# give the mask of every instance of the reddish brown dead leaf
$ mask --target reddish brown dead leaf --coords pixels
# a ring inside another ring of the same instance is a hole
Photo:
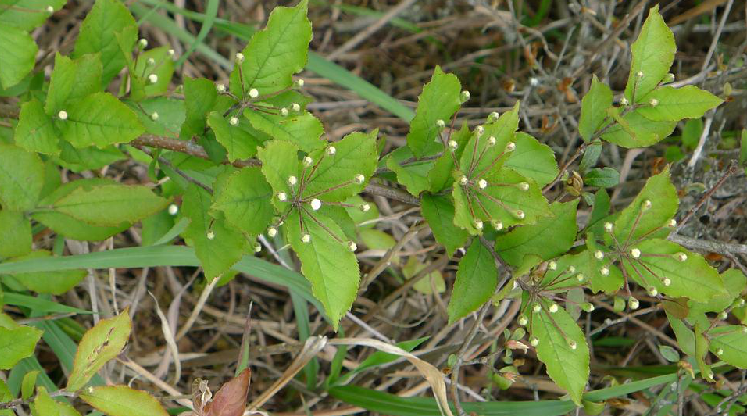
[[[251,373],[250,369],[248,367],[236,377],[224,384],[215,395],[213,400],[205,407],[205,416],[242,416],[247,404],[247,396],[249,388]]]

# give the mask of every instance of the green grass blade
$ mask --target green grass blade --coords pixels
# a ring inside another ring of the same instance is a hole
[[[36,312],[49,313],[51,312],[58,313],[92,314],[93,312],[81,309],[60,304],[56,302],[38,297],[29,296],[10,292],[6,292],[3,297],[4,303],[29,308]]]
[[[195,50],[205,39],[213,26],[216,18],[220,1],[218,0],[208,0],[206,12],[206,19],[202,22],[202,26],[198,34],[198,35],[192,43],[189,49],[181,56],[179,58],[177,62],[177,66],[181,66]]]

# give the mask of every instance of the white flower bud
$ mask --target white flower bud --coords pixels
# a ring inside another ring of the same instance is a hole
[[[363,184],[365,180],[365,176],[362,174],[356,174],[354,178],[354,182],[358,184]]]
[[[310,202],[311,209],[315,211],[316,211],[320,209],[322,204],[320,200],[315,198]]]
[[[478,137],[482,136],[482,135],[484,132],[484,127],[481,125],[479,125],[475,127],[475,131],[474,131],[477,136]]]
[[[539,304],[535,304],[533,307],[533,312],[537,313],[541,311],[542,309],[540,305]]]
[[[169,56],[173,58],[175,55],[175,50],[173,49],[169,49],[168,52]]]
[[[643,201],[642,208],[645,210],[647,210],[651,208],[652,206],[652,202],[649,200],[647,199]]]
[[[672,228],[676,227],[677,225],[677,221],[675,219],[671,219],[668,223],[668,226]]]
[[[658,104],[659,103],[657,99],[653,98],[649,101],[650,106],[652,107],[656,107]]]
[[[496,140],[495,136],[490,136],[487,142],[488,146],[492,147],[493,146],[496,144]]]
[[[600,273],[604,276],[608,276],[610,273],[610,271],[608,267],[603,267],[600,269]]]
[[[260,244],[256,244],[254,247],[254,252],[257,253],[261,251],[262,247]]]
[[[158,76],[155,74],[150,74],[148,77],[149,82],[153,84],[157,83],[158,81]]]
[[[280,112],[281,116],[285,117],[289,115],[289,112],[287,108],[285,107],[284,107],[280,109]]]
[[[723,355],[724,354],[724,350],[720,348],[716,351],[716,355],[719,356]]]
[[[309,167],[313,164],[313,160],[311,157],[307,156],[303,158],[303,162],[304,166]]]
[[[147,59],[147,65],[150,66],[154,66],[156,63],[155,59],[151,57]]]
[[[571,340],[569,342],[569,346],[572,350],[576,350],[577,348],[577,343],[575,341]]]
[[[495,121],[500,118],[500,113],[496,111],[494,111],[489,114],[488,119],[491,122]]]
[[[229,122],[230,122],[231,125],[234,126],[238,125],[239,121],[238,117],[234,117],[236,116],[232,117],[231,117]]]
[[[580,273],[576,276],[578,282],[582,282],[586,279],[585,278],[584,274]]]
[[[681,262],[683,262],[687,260],[688,258],[687,254],[682,252],[676,254],[676,259]]]
[[[620,101],[620,105],[625,106],[629,105],[629,102],[627,98],[623,97]]]
[[[215,238],[215,234],[213,230],[208,230],[206,236],[208,240],[213,240]]]
[[[147,48],[148,44],[148,41],[145,39],[140,39],[138,43],[139,47],[142,49],[143,49]]]
[[[88,386],[86,389],[86,390],[88,394],[92,394],[94,393],[94,389],[93,386]]]
[[[553,271],[557,269],[557,263],[554,261],[550,261],[548,264],[548,268]]]
[[[350,242],[348,245],[349,249],[354,252],[355,251],[357,250],[357,244],[354,242]]]
[[[718,314],[718,319],[722,320],[726,320],[728,317],[728,315],[726,311],[723,311]]]
[[[631,254],[633,258],[638,258],[641,256],[641,252],[638,248],[634,248],[631,250]]]
[[[478,185],[480,189],[484,189],[488,186],[488,182],[484,179],[480,179],[478,182]]]
[[[450,149],[455,150],[458,148],[458,143],[454,140],[449,140],[448,145]]]
[[[336,148],[333,146],[331,146],[326,149],[326,153],[331,156],[336,154]]]
[[[648,294],[653,297],[657,296],[658,294],[658,290],[654,287],[650,287],[648,290]]]
[[[496,231],[503,229],[503,225],[501,221],[496,220],[492,220],[491,223],[493,227]]]
[[[286,201],[287,199],[287,194],[284,192],[279,192],[277,195],[277,199],[281,201]]]
[[[62,120],[67,120],[68,116],[68,113],[64,110],[60,110],[58,113],[58,118]]]
[[[290,186],[294,186],[297,182],[297,180],[296,176],[292,175],[288,177],[287,182]]]
[[[533,87],[535,87],[539,85],[539,80],[537,78],[533,77],[531,78],[530,79],[530,85]]]
[[[575,273],[576,271],[576,270],[575,266],[571,266],[573,265],[569,266],[568,271],[569,272],[571,273]]]
[[[444,120],[440,119],[436,121],[436,125],[438,129],[442,130],[444,129],[446,125]]]
[[[506,146],[505,151],[507,152],[511,152],[515,150],[516,148],[516,144],[513,142],[509,142]]]
[[[311,239],[310,235],[309,234],[305,234],[301,237],[301,241],[304,243],[309,243]]]
[[[460,95],[461,101],[464,102],[470,99],[471,97],[471,95],[469,91],[467,90],[463,90]]]
[[[604,258],[604,253],[600,250],[596,250],[594,254],[595,258],[600,260]]]
[[[530,339],[530,343],[532,347],[534,347],[538,346],[539,342],[539,339],[537,337],[533,337]]]
[[[219,93],[224,93],[226,90],[226,88],[224,84],[218,84],[217,83],[216,88]]]
[[[306,82],[302,79],[297,79],[296,82],[295,82],[298,87],[303,87],[305,83]]]
[[[671,279],[669,278],[664,278],[662,282],[665,287],[669,287],[671,284]]]
[[[236,53],[235,57],[236,61],[236,62],[240,64],[244,62],[245,58],[244,54],[242,53]]]
[[[520,182],[518,185],[519,189],[523,191],[525,191],[529,190],[530,185],[526,182]]]
[[[469,180],[466,176],[462,176],[459,181],[461,185],[468,185],[466,184],[470,181]]]
[[[521,326],[526,326],[528,323],[528,318],[527,320],[526,316],[522,315],[521,317],[520,315],[518,322]]]
[[[291,110],[295,112],[299,112],[301,111],[301,107],[299,103],[292,103],[291,106]]]
[[[638,78],[642,78],[644,75],[642,71],[638,71],[636,75]]]
[[[252,98],[256,98],[259,96],[259,92],[257,89],[253,88],[249,90],[249,96]]]
[[[605,222],[604,227],[605,231],[608,232],[612,232],[613,230],[613,224],[610,222]]]
[[[554,303],[549,307],[550,314],[551,313],[556,313],[559,309],[558,305]]]
[[[159,118],[159,114],[157,112],[153,112],[150,117],[153,121],[157,121]]]
[[[366,212],[368,212],[369,211],[371,207],[370,204],[366,203],[365,203],[360,206],[361,211]]]
[[[628,305],[631,310],[635,310],[639,308],[640,304],[638,300],[635,298],[631,297],[628,301]]]
[[[172,203],[172,204],[169,205],[168,210],[169,215],[175,216],[178,212],[178,207],[177,205]]]
[[[482,230],[484,225],[483,226],[483,222],[480,220],[475,220],[474,223],[476,229],[478,230]]]
[[[277,234],[277,229],[274,227],[269,227],[267,231],[267,235],[270,237],[275,237]]]
[[[675,76],[673,73],[669,73],[665,76],[664,81],[665,83],[669,83],[674,81],[675,80]]]
[[[525,217],[525,212],[522,210],[518,210],[515,212],[515,216],[519,219],[524,219]]]
[[[52,6],[48,6],[46,9],[46,10],[48,13],[52,13],[54,12],[54,8]]]

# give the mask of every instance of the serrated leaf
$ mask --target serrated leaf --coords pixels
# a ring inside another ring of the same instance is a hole
[[[591,139],[596,131],[600,128],[607,117],[607,109],[612,106],[613,96],[611,89],[594,75],[592,81],[591,87],[587,94],[583,97],[581,105],[581,114],[578,125],[578,129],[581,136],[587,142]]]
[[[163,95],[167,93],[174,73],[175,65],[174,59],[170,56],[168,47],[163,46],[155,48],[140,53],[134,67],[134,73],[135,77],[132,80],[131,95],[134,100],[139,101],[149,97],[153,97]],[[155,83],[151,82],[150,76],[154,74],[157,78]],[[148,62],[151,59],[156,63],[152,65]]]
[[[607,129],[601,137],[604,140],[626,148],[648,147],[659,142],[671,134],[677,123],[669,121],[653,121],[641,115],[639,108],[626,114],[614,125]]]
[[[0,257],[16,257],[25,255],[31,251],[32,241],[31,223],[21,212],[4,210],[0,210],[0,235],[3,235],[0,239]]]
[[[618,185],[620,181],[620,175],[618,171],[612,168],[607,167],[605,168],[595,168],[591,169],[584,174],[583,179],[585,185],[604,188],[610,188]]]
[[[30,290],[39,293],[58,295],[64,294],[75,286],[87,275],[87,271],[83,269],[76,269],[72,270],[63,270],[52,272],[38,272],[13,274],[13,277]],[[41,258],[51,257],[51,252],[43,250],[38,250],[32,252],[25,256],[14,259],[14,261],[20,261]]]
[[[125,53],[130,53],[137,40],[138,31],[136,22],[126,7],[119,0],[96,0],[95,4],[82,23],[74,48],[73,57],[80,57],[84,55],[100,53],[100,57],[103,67],[102,82],[106,86],[128,62]]]
[[[266,181],[259,168],[249,167],[232,174],[224,185],[218,189],[213,208],[222,211],[227,222],[247,233],[255,236],[261,233],[269,226],[275,211],[270,201],[273,196],[272,188]]]
[[[261,146],[261,140],[250,133],[244,124],[249,122],[244,119],[239,119],[238,125],[231,125],[229,119],[224,118],[220,112],[211,112],[208,116],[207,123],[215,134],[217,141],[226,149],[228,160],[232,162],[241,159],[247,159],[256,155],[258,146]]]
[[[533,180],[541,187],[546,185],[553,181],[558,174],[558,168],[553,150],[548,146],[539,142],[533,137],[523,132],[515,133],[513,140],[515,141],[516,148],[505,163],[504,166],[512,169],[523,176]]]
[[[225,112],[231,105],[231,99],[225,96],[219,96],[215,85],[212,81],[202,78],[185,78],[183,86],[184,94],[184,103],[186,111],[186,116],[180,132],[180,138],[187,140],[192,139],[193,136],[202,136],[207,125],[206,122],[207,115],[214,110],[221,114]]]
[[[519,121],[518,113],[519,109],[518,101],[513,109],[502,114],[495,122],[484,125],[484,131],[482,135],[473,134],[466,146],[459,161],[460,171],[471,179],[477,179],[498,171],[512,155],[512,151],[507,149],[508,144],[514,141]],[[519,165],[526,166],[526,159]],[[492,145],[491,137],[496,140]],[[519,150],[517,145],[513,151]]]
[[[307,212],[300,213],[294,210],[286,220],[286,231],[288,240],[301,261],[303,274],[311,282],[314,296],[321,301],[327,314],[336,330],[341,319],[350,308],[357,295],[359,280],[359,269],[355,255],[349,248],[343,238],[343,232],[333,221],[318,212],[314,214],[314,218]],[[304,234],[309,234],[309,242],[305,243],[301,240]]]
[[[100,149],[94,146],[77,148],[65,141],[60,141],[59,143],[61,150],[59,157],[55,159],[56,163],[74,172],[80,172],[86,170],[93,170],[102,168],[113,163],[127,158],[118,148],[113,145]]]
[[[73,369],[68,379],[67,390],[72,391],[80,390],[102,366],[112,359],[119,355],[129,338],[132,325],[129,314],[130,310],[126,309],[118,315],[111,318],[101,320],[84,334],[78,346],[75,356]]]
[[[465,245],[469,237],[469,233],[463,229],[454,225],[454,221],[455,209],[452,200],[446,196],[426,194],[421,197],[421,211],[423,216],[428,223],[437,241],[446,248],[447,254],[451,255],[459,248]]]
[[[644,288],[654,287],[660,293],[673,297],[683,297],[702,302],[706,302],[716,296],[725,294],[725,288],[724,283],[717,271],[710,266],[702,256],[687,251],[675,243],[665,240],[651,239],[646,240],[635,246],[642,254],[638,259],[630,258],[623,259],[623,265],[629,276]],[[681,261],[675,257],[681,254],[685,254],[687,260]],[[670,285],[666,286],[662,281],[669,278]]]
[[[292,75],[301,71],[307,63],[308,46],[312,36],[311,24],[306,15],[308,4],[306,0],[302,0],[296,7],[276,7],[270,15],[265,29],[254,34],[242,53],[246,58],[243,63],[239,63],[232,73],[230,89],[235,96],[244,97],[252,88],[258,90],[261,95],[265,95],[274,93],[292,85]]]
[[[0,143],[0,202],[5,210],[14,211],[26,211],[36,206],[44,181],[44,165],[37,155],[14,146]]]
[[[51,119],[45,112],[43,106],[37,99],[34,98],[22,104],[19,116],[19,120],[15,130],[14,139],[17,145],[30,152],[36,152],[51,155],[58,155],[60,151],[59,141],[60,135],[59,131],[55,127]]]
[[[321,121],[315,117],[310,113],[306,112],[300,114],[285,116],[267,113],[250,109],[246,109],[243,114],[249,121],[252,127],[278,140],[286,140],[294,143],[305,152],[310,152],[324,146],[325,142],[321,138],[324,131]]]
[[[543,304],[541,312],[531,312],[530,325],[532,335],[536,337],[538,341],[536,348],[538,357],[546,366],[546,371],[553,381],[568,392],[571,398],[577,405],[581,405],[582,397],[589,374],[589,352],[584,333],[565,309],[561,307],[554,313],[549,312],[551,302],[540,300]],[[571,343],[575,343],[576,349],[572,348]],[[531,308],[530,304],[527,309]]]
[[[368,133],[362,133],[358,132],[349,134],[339,141],[332,143],[327,149],[323,149],[311,154],[315,162],[309,170],[307,184],[301,195],[305,198],[317,198],[326,202],[339,202],[362,192],[375,171],[378,160],[376,141],[378,129]],[[357,175],[363,175],[363,180],[360,184],[356,180]],[[329,153],[332,146],[335,150],[334,154]]]
[[[575,199],[565,203],[556,202],[549,206],[553,216],[539,219],[535,224],[518,227],[510,232],[496,237],[495,249],[508,264],[518,266],[525,256],[530,254],[537,255],[545,260],[552,258],[569,250],[575,241],[577,232],[576,215],[577,206],[579,200]]]
[[[73,103],[66,110],[69,117],[65,120],[59,120],[55,123],[62,133],[62,138],[78,148],[93,146],[103,148],[113,144],[122,143],[127,143],[135,139],[145,131],[137,116],[133,111],[111,94],[107,93],[95,93]]]
[[[190,183],[183,199],[181,214],[185,217],[190,219],[190,223],[183,235],[194,248],[203,268],[206,278],[210,280],[219,276],[230,270],[242,257],[247,245],[247,240],[240,231],[228,226],[222,216],[211,217],[208,212],[212,203],[209,193]]]
[[[80,416],[76,409],[69,404],[57,401],[51,398],[51,397],[43,386],[39,386],[37,393],[32,406],[33,414],[36,416]]]
[[[386,162],[386,166],[397,175],[397,182],[405,186],[409,193],[417,197],[424,191],[428,190],[431,186],[429,179],[430,173],[436,163],[432,160],[416,161],[405,164],[403,162],[411,160],[413,156],[409,148],[403,147],[387,155]]]
[[[659,13],[658,5],[649,9],[649,14],[644,23],[638,38],[633,44],[631,49],[632,57],[631,67],[625,91],[625,97],[632,103],[642,102],[646,95],[659,85],[667,74],[674,60],[676,46],[673,34]],[[638,76],[639,72],[643,75]]]
[[[727,325],[714,328],[709,333],[710,337],[710,350],[720,359],[729,364],[743,369],[747,368],[747,333],[744,326],[732,325]]]
[[[179,137],[181,127],[184,122],[186,115],[185,105],[183,100],[174,99],[163,97],[155,97],[141,101],[136,104],[129,102],[127,103],[135,112],[148,133],[158,136],[163,136],[175,138]],[[153,113],[158,113],[158,118],[153,120]]]
[[[78,188],[55,202],[51,207],[56,211],[93,225],[106,226],[116,226],[124,222],[134,222],[147,217],[165,208],[169,201],[154,194],[148,187],[142,186],[108,185],[103,185],[88,189]]]
[[[704,303],[689,300],[688,305],[690,316],[699,315],[705,317],[706,312],[721,312],[731,306],[734,300],[741,295],[747,285],[747,277],[739,270],[731,268],[725,271],[721,276],[724,286],[726,290],[724,294],[715,297]]]
[[[473,239],[472,243],[460,261],[452,294],[448,307],[449,322],[452,323],[476,310],[491,298],[495,290],[498,280],[498,270],[493,256],[488,248],[483,245],[479,239]]]
[[[643,98],[644,105],[637,110],[643,117],[653,121],[678,121],[685,118],[699,118],[703,116],[705,112],[720,105],[724,101],[711,93],[694,86],[691,85],[680,88],[666,87],[661,87],[652,91]],[[650,105],[651,100],[657,100],[657,106]]]
[[[596,140],[588,145],[585,150],[581,161],[579,165],[579,172],[583,175],[597,164],[602,151],[602,141]]]
[[[0,54],[3,58],[2,66],[0,64],[0,86],[6,89],[11,87],[22,81],[33,69],[38,48],[34,40],[29,34],[22,30],[5,24],[0,21]]]
[[[459,160],[467,143],[471,137],[471,132],[466,124],[459,130],[451,133],[451,139],[457,143],[457,148],[453,155],[449,152],[444,152],[435,162],[432,168],[427,174],[431,193],[437,193],[448,188],[453,184],[454,180],[452,173],[454,166],[454,159]],[[391,155],[401,149],[410,149],[406,147],[403,147],[389,154]]]
[[[662,172],[649,178],[643,188],[636,197],[620,214],[614,223],[614,234],[619,244],[625,244],[629,241],[634,241],[647,236],[659,229],[667,226],[669,221],[673,218],[677,211],[679,201],[675,187],[671,184],[669,168],[667,168]],[[643,205],[650,205],[647,209]]]
[[[42,335],[42,331],[28,326],[20,326],[13,329],[9,329],[4,327],[0,327],[0,369],[8,370],[14,366],[22,359],[33,355],[35,347]]]
[[[55,118],[60,110],[67,110],[70,104],[87,96],[102,90],[102,64],[98,55],[84,55],[74,60],[56,53],[54,68],[52,72],[45,108],[46,113]]]
[[[284,192],[289,195],[293,195],[292,190],[288,182],[289,177],[292,176],[299,178],[302,170],[300,161],[298,159],[298,148],[294,143],[283,141],[271,141],[266,143],[264,148],[258,149],[258,158],[262,163],[262,172],[268,182],[276,193]],[[273,202],[277,207],[282,208],[287,207],[287,203],[274,198]]]
[[[98,386],[92,388],[92,391],[81,392],[80,398],[84,401],[98,410],[110,416],[168,416],[167,412],[157,400],[145,391],[135,390],[126,386]]]
[[[438,120],[442,120],[445,124],[449,124],[453,115],[461,107],[461,85],[456,75],[444,73],[437,65],[430,81],[424,87],[419,97],[415,116],[410,123],[410,129],[406,137],[407,145],[417,157],[427,156],[443,148],[439,135]]]
[[[59,10],[65,5],[66,0],[2,0],[0,3],[0,26],[13,26],[25,31],[29,31],[43,24],[51,15],[47,8],[51,6],[55,12]]]

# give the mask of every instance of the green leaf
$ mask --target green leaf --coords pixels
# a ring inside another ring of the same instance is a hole
[[[397,180],[400,184],[404,185],[411,194],[417,197],[424,191],[431,187],[431,183],[429,179],[431,170],[435,165],[435,161],[429,160],[412,162],[413,155],[411,151],[408,147],[402,147],[387,155],[386,160],[386,166],[394,172],[397,176]],[[405,164],[402,163],[406,161],[412,161]],[[451,168],[448,173],[450,178]]]
[[[118,148],[113,145],[101,149],[91,146],[89,147],[77,148],[65,141],[59,141],[61,152],[58,159],[55,162],[62,166],[75,172],[80,172],[86,170],[93,170],[102,168],[113,163],[127,158]]]
[[[157,400],[145,391],[136,390],[126,386],[100,386],[80,394],[81,399],[98,410],[110,416],[168,416],[168,413]]]
[[[32,406],[33,414],[36,416],[81,416],[74,407],[66,403],[59,402],[51,398],[47,391],[43,386],[39,386],[37,394]]]
[[[0,3],[0,26],[13,26],[28,32],[44,23],[51,15],[47,8],[51,6],[55,12],[59,10],[65,5],[66,0],[2,0]]]
[[[354,195],[361,193],[375,172],[378,159],[376,140],[378,129],[368,133],[352,133],[327,147],[311,154],[312,158],[315,162],[310,166],[311,171],[308,175],[307,184],[301,195],[305,198],[317,198],[326,202],[340,202]],[[363,175],[362,181],[358,181],[359,175]]]
[[[210,112],[215,111],[221,114],[227,110],[231,105],[231,99],[225,96],[219,96],[215,85],[212,81],[202,78],[197,78],[193,79],[188,77],[184,79],[183,89],[184,91],[184,102],[186,110],[186,117],[180,131],[180,138],[187,140],[192,139],[193,136],[202,136],[206,127],[206,117]]]
[[[476,310],[492,297],[498,281],[498,270],[490,250],[481,243],[479,239],[473,239],[472,243],[460,261],[452,294],[448,307],[449,322],[452,323],[466,316]]]
[[[37,378],[40,372],[38,371],[30,371],[24,375],[22,382],[21,389],[21,397],[25,400],[29,399],[33,394],[36,384]]]
[[[649,178],[643,188],[636,197],[620,214],[614,223],[614,234],[619,244],[625,244],[630,241],[635,241],[641,238],[649,236],[659,229],[669,226],[669,221],[673,218],[677,211],[679,201],[676,190],[670,180],[670,172],[667,167],[663,172]]]
[[[0,235],[3,235],[0,239],[0,257],[16,257],[25,255],[31,251],[32,239],[31,223],[21,212],[4,210],[0,210]]]
[[[0,143],[0,202],[5,210],[14,211],[26,211],[36,206],[44,181],[44,165],[38,156],[16,147]]]
[[[91,314],[92,312],[64,305],[39,297],[28,296],[15,293],[4,293],[4,302],[9,305],[14,305],[26,307],[34,310],[34,312],[50,312],[66,314],[70,313],[75,314]]]
[[[86,332],[78,345],[71,374],[69,375],[66,389],[70,391],[80,390],[102,366],[112,359],[119,355],[129,338],[132,325],[129,314],[130,310],[126,309],[114,317],[100,320],[96,325]]]
[[[725,294],[725,288],[724,283],[717,271],[711,267],[702,256],[689,252],[675,243],[665,240],[651,239],[634,246],[642,253],[639,258],[627,257],[623,260],[623,264],[629,276],[644,288],[655,288],[660,293],[673,297],[683,297],[695,300],[699,302],[706,302],[716,296]],[[684,254],[684,262],[677,258]],[[669,285],[664,284],[665,279],[669,279]]]
[[[541,300],[542,304],[540,312],[530,312],[530,331],[538,341],[536,348],[538,358],[545,364],[548,375],[562,388],[568,391],[571,398],[577,405],[581,405],[582,397],[589,375],[589,352],[584,333],[564,308],[557,305],[553,306],[547,301]],[[557,308],[557,312],[551,313],[551,308]],[[528,309],[533,306],[529,304]]]
[[[612,168],[607,167],[605,168],[594,168],[585,173],[583,179],[585,185],[603,188],[610,188],[618,185],[620,181],[620,175],[618,171]]]
[[[3,62],[0,66],[0,86],[6,89],[11,87],[22,81],[33,69],[38,48],[34,40],[29,34],[22,30],[5,24],[0,21],[0,54],[3,58]]]
[[[58,295],[64,294],[75,286],[87,275],[87,271],[83,269],[78,269],[74,270],[64,270],[53,272],[44,272],[24,273],[14,274],[13,277],[30,290],[39,293],[44,293]],[[14,259],[14,261],[20,261],[41,258],[51,257],[51,252],[43,250],[38,250],[24,256]]]
[[[290,142],[274,140],[266,143],[264,148],[258,149],[258,159],[262,162],[262,166],[261,170],[267,181],[272,187],[276,194],[283,192],[290,196],[294,195],[288,182],[290,176],[300,177],[301,169],[301,164],[298,158],[298,147],[294,144]],[[273,203],[278,207],[287,207],[288,203],[280,201],[276,198],[273,198]]]
[[[549,206],[553,216],[540,219],[535,224],[522,226],[496,238],[495,248],[498,254],[510,265],[518,266],[526,255],[537,255],[546,260],[566,252],[572,247],[575,241],[577,232],[576,215],[577,206],[579,200],[575,199],[565,203],[556,202]]]
[[[292,75],[301,71],[306,64],[309,43],[312,37],[311,24],[306,15],[308,6],[307,0],[303,0],[295,7],[276,7],[271,14],[265,29],[255,33],[243,51],[245,60],[236,67],[232,73],[230,89],[235,96],[243,97],[252,89],[257,89],[261,95],[265,95],[274,93],[292,85]]]
[[[0,369],[6,370],[11,368],[22,359],[33,355],[35,347],[42,335],[42,331],[28,326],[21,326],[14,329],[8,329],[0,326]]]
[[[211,199],[208,193],[194,184],[190,184],[184,196],[182,207],[182,215],[192,220],[183,235],[194,248],[204,270],[205,277],[210,280],[225,273],[240,260],[247,246],[247,240],[240,231],[228,226],[222,216],[211,217],[208,213],[211,205]]]
[[[554,180],[559,171],[553,150],[548,146],[539,142],[534,137],[522,132],[514,134],[514,140],[516,148],[505,163],[504,166],[512,169],[525,177],[534,180],[541,188]]]
[[[747,368],[747,333],[744,326],[732,325],[727,325],[714,328],[709,333],[710,337],[710,350],[722,360],[729,364],[743,369]]]
[[[439,157],[427,175],[430,186],[430,193],[437,193],[451,187],[454,181],[452,173],[454,166],[454,159],[459,160],[467,143],[470,139],[472,134],[466,124],[459,130],[451,133],[451,139],[457,143],[457,148],[454,153],[454,157],[450,152],[445,152]],[[409,150],[409,147],[402,147],[389,154],[392,155],[400,150]]]
[[[102,90],[102,63],[97,55],[84,55],[74,60],[56,53],[54,68],[52,72],[45,108],[46,113],[53,117],[57,117],[60,110],[65,110],[75,102],[89,95]]]
[[[55,123],[62,133],[62,138],[78,148],[92,146],[100,148],[119,143],[128,143],[142,134],[145,130],[137,116],[132,110],[109,93],[95,93],[71,104],[67,110],[68,116],[67,120],[59,120]]]
[[[724,101],[709,92],[691,85],[680,88],[666,87],[668,86],[658,88],[652,91],[643,98],[644,105],[637,110],[642,116],[653,121],[678,121],[684,118],[699,118],[703,116],[705,112],[720,105]],[[651,105],[652,99],[657,101],[656,106]]]
[[[581,136],[587,142],[591,139],[596,131],[600,128],[607,117],[607,109],[612,106],[613,98],[613,94],[610,88],[604,83],[599,81],[594,74],[591,87],[587,94],[583,97],[581,105],[581,114],[578,125],[578,129]]]
[[[380,366],[395,361],[401,357],[399,355],[391,354],[381,351],[375,351],[375,352],[362,361],[351,373],[357,373],[373,367]],[[429,338],[427,337],[422,337],[422,338],[406,341],[399,342],[394,345],[408,352],[410,352],[416,348]]]
[[[167,93],[174,73],[175,63],[166,46],[151,49],[139,54],[134,66],[134,76],[132,80],[131,95],[134,100],[139,101],[145,98],[163,95]],[[154,75],[157,77],[156,82],[152,83],[150,77]],[[152,59],[155,63],[151,65],[148,61]]]
[[[275,114],[269,114],[263,111],[259,111],[251,109],[246,109],[243,114],[249,121],[252,127],[278,140],[286,140],[294,143],[305,152],[309,152],[323,147],[325,143],[321,138],[324,131],[321,121],[308,112],[286,116]]]
[[[51,118],[47,116],[41,102],[34,98],[29,101],[25,102],[21,107],[18,123],[16,127],[14,138],[17,145],[30,152],[36,152],[51,155],[58,155],[60,151],[59,141],[60,135],[59,131],[55,128]]]
[[[314,213],[313,217],[307,211],[301,212],[293,211],[286,220],[286,237],[301,261],[303,274],[312,284],[314,296],[321,302],[327,315],[330,319],[336,331],[340,320],[350,308],[357,295],[359,280],[359,268],[355,255],[348,246],[348,242],[343,240],[343,232],[335,222],[318,212]],[[303,235],[309,235],[308,244],[302,241]]]
[[[669,121],[652,121],[642,115],[639,108],[626,114],[615,124],[606,130],[606,132],[600,137],[604,140],[618,145],[627,148],[648,147],[659,142],[671,134],[677,123]]]
[[[672,362],[676,362],[680,360],[680,356],[676,349],[672,347],[664,345],[659,345],[658,349],[661,354],[667,361]]]
[[[256,155],[258,146],[261,145],[261,141],[247,130],[245,124],[249,122],[240,118],[237,125],[231,125],[230,120],[223,117],[221,113],[215,111],[208,114],[207,123],[215,134],[217,141],[226,149],[228,160],[232,162],[236,160],[251,158]]]
[[[625,91],[625,98],[632,103],[641,103],[647,94],[658,86],[667,74],[674,60],[676,46],[673,34],[659,13],[658,5],[649,9],[649,15],[645,21],[638,38],[632,45],[632,59],[630,72]]]
[[[455,209],[452,200],[446,196],[431,195],[426,193],[421,197],[421,211],[423,216],[428,223],[437,241],[446,248],[447,254],[451,255],[459,248],[465,245],[469,237],[469,233],[463,229],[454,225],[454,221]]]
[[[484,132],[481,136],[475,133],[465,147],[459,162],[460,171],[469,178],[475,180],[499,171],[515,151],[526,152],[515,143],[515,133],[518,128],[519,118],[518,114],[519,108],[518,101],[513,109],[504,113],[494,122],[484,125]],[[520,158],[519,166],[524,168],[528,167],[526,158]],[[526,145],[532,142],[525,137],[523,141]],[[514,143],[515,147],[513,151],[509,147],[509,143]]]
[[[127,103],[135,112],[148,133],[159,136],[178,138],[181,128],[186,116],[186,112],[184,100],[173,99],[164,97],[156,97],[142,100],[137,104],[130,102]],[[153,120],[153,113],[158,113],[158,118]]]
[[[376,250],[388,250],[395,246],[396,242],[391,235],[381,230],[370,228],[359,230],[359,238],[369,249]],[[398,255],[393,255],[393,262],[398,259]]]
[[[248,234],[255,236],[261,233],[269,226],[275,212],[270,201],[274,195],[271,187],[264,178],[259,168],[250,167],[241,169],[230,176],[224,185],[218,188],[213,208],[223,212],[228,223]]]
[[[598,140],[595,140],[589,144],[584,151],[582,159],[579,165],[579,171],[582,175],[584,174],[596,165],[601,155],[602,149],[602,142]]]
[[[103,67],[102,84],[107,85],[114,78],[127,63],[127,58],[125,54],[129,54],[137,40],[137,24],[127,8],[119,0],[96,0],[94,6],[83,21],[75,45],[73,57],[80,57],[84,55],[100,53],[100,57]]]
[[[461,85],[456,75],[444,73],[437,65],[430,82],[425,85],[419,97],[415,116],[410,123],[410,129],[406,137],[407,145],[417,157],[421,157],[433,154],[443,148],[439,135],[440,129],[437,123],[441,119],[446,125],[450,124],[451,118],[461,106]]]
[[[109,185],[103,185],[90,188],[80,187],[55,202],[52,207],[56,211],[93,225],[106,226],[115,226],[125,222],[134,222],[147,217],[165,208],[169,201],[154,194],[149,187],[141,186]]]

